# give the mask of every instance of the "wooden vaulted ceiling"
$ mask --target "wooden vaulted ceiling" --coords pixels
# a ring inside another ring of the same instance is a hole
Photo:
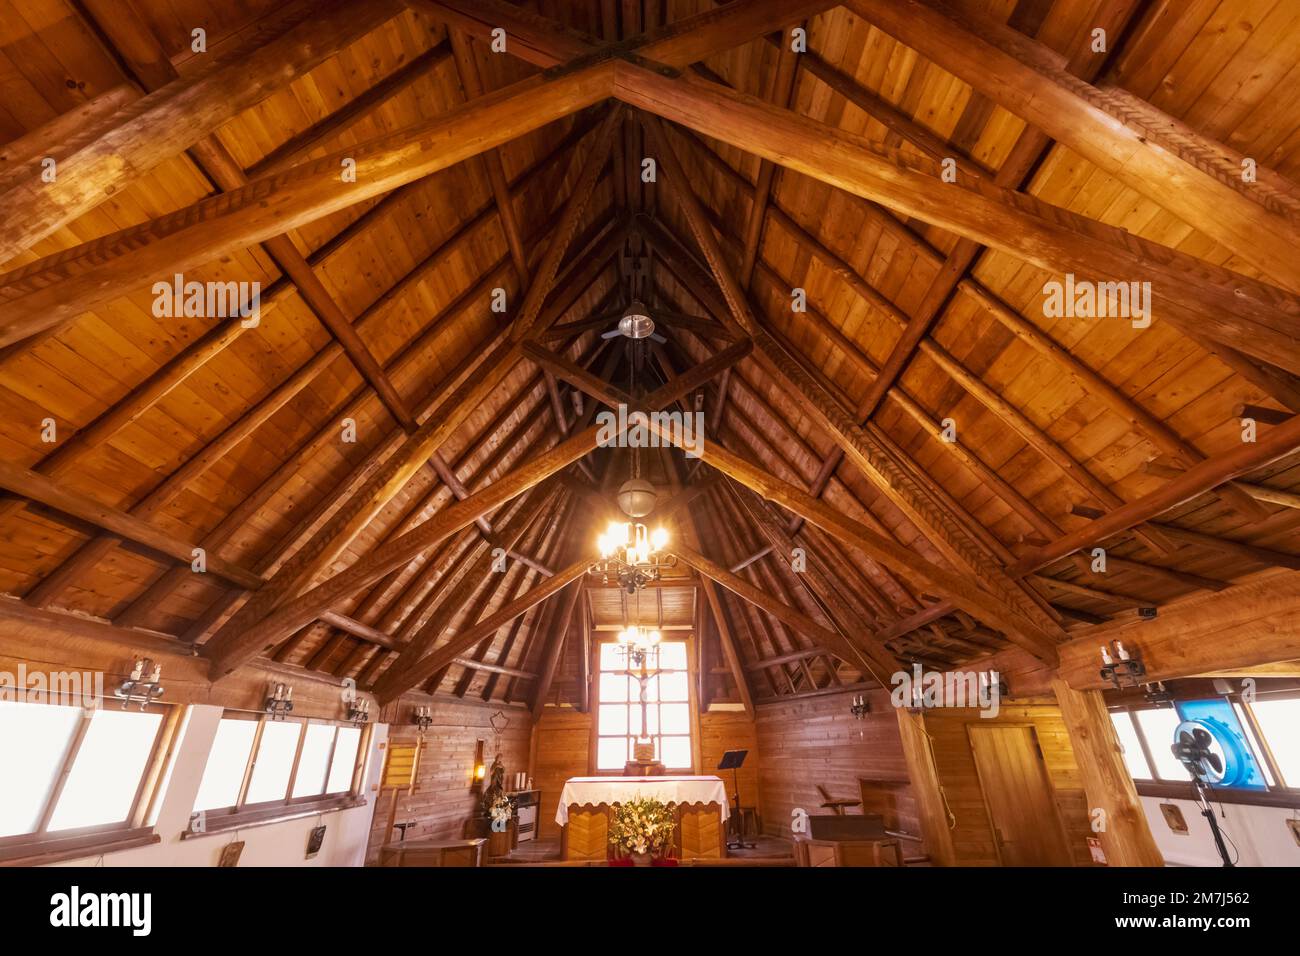
[[[627,596],[581,577],[628,457],[588,439],[594,412],[624,396],[631,359],[623,339],[602,340],[625,302],[628,270],[641,267],[664,342],[640,357],[638,402],[691,409],[702,393],[710,446],[702,463],[651,450],[641,459],[673,532],[679,568],[640,597],[642,620],[700,636],[703,697],[742,702],[856,686],[910,661],[946,667],[1017,645],[1043,661],[1096,624],[1244,580],[1299,570],[1300,474],[1297,458],[1300,190],[1300,29],[1294,4],[1269,0],[1018,0],[798,2],[680,0],[263,2],[259,0],[0,0],[0,195],[6,218],[0,253],[0,477],[0,627],[200,647],[217,678],[257,655],[355,680],[386,700],[409,688],[510,701],[585,703],[584,646],[629,618]],[[1154,283],[1154,323],[1044,317],[1041,288],[1068,267]],[[262,322],[153,316],[151,285],[180,271],[189,279],[262,282]],[[47,155],[59,162],[54,189],[33,185]],[[808,50],[794,54],[779,30],[805,27]],[[339,158],[356,154],[357,184],[341,181]],[[1259,441],[1241,442],[1242,415],[1258,421]],[[506,54],[488,50],[495,25],[507,29]],[[190,572],[193,546],[206,550],[208,573]],[[206,30],[209,53],[190,51],[194,27]],[[1108,552],[1104,575],[1088,566],[1094,546]],[[1259,168],[1249,186],[1237,174],[1246,156]],[[958,183],[936,176],[954,158]]]

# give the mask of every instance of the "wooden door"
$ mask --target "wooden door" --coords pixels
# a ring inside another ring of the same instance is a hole
[[[1071,860],[1053,791],[1033,727],[1028,725],[983,725],[968,725],[968,735],[1000,860],[1004,866],[1069,866]]]

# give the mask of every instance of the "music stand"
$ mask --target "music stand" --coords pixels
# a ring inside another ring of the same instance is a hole
[[[735,822],[736,843],[728,842],[726,845],[728,849],[749,848],[755,848],[757,843],[745,843],[743,838],[744,824],[741,808],[738,780],[738,769],[743,765],[748,750],[731,750],[724,753],[716,769],[722,770],[733,769],[734,798],[735,802]]]

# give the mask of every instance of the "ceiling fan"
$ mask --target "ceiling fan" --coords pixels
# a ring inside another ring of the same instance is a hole
[[[621,335],[634,341],[648,338],[660,343],[666,342],[665,338],[654,331],[656,327],[647,307],[635,297],[628,305],[615,328],[602,334],[601,339],[610,339]]]
[[[667,339],[655,332],[656,325],[641,297],[648,284],[648,257],[638,250],[628,249],[621,257],[621,272],[627,287],[628,303],[615,328],[601,335],[602,339],[611,339],[620,336],[636,341],[648,338],[663,344]]]

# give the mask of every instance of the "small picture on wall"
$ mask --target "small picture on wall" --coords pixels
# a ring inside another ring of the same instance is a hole
[[[1181,810],[1177,805],[1169,803],[1160,803],[1160,809],[1165,820],[1171,831],[1175,833],[1185,834],[1189,832],[1188,826]]]
[[[218,864],[218,867],[224,868],[228,867],[232,868],[237,866],[241,855],[245,845],[245,841],[235,841],[228,844],[222,849]]]
[[[313,828],[310,834],[307,847],[306,858],[310,859],[316,856],[322,846],[327,827],[324,825]]]

